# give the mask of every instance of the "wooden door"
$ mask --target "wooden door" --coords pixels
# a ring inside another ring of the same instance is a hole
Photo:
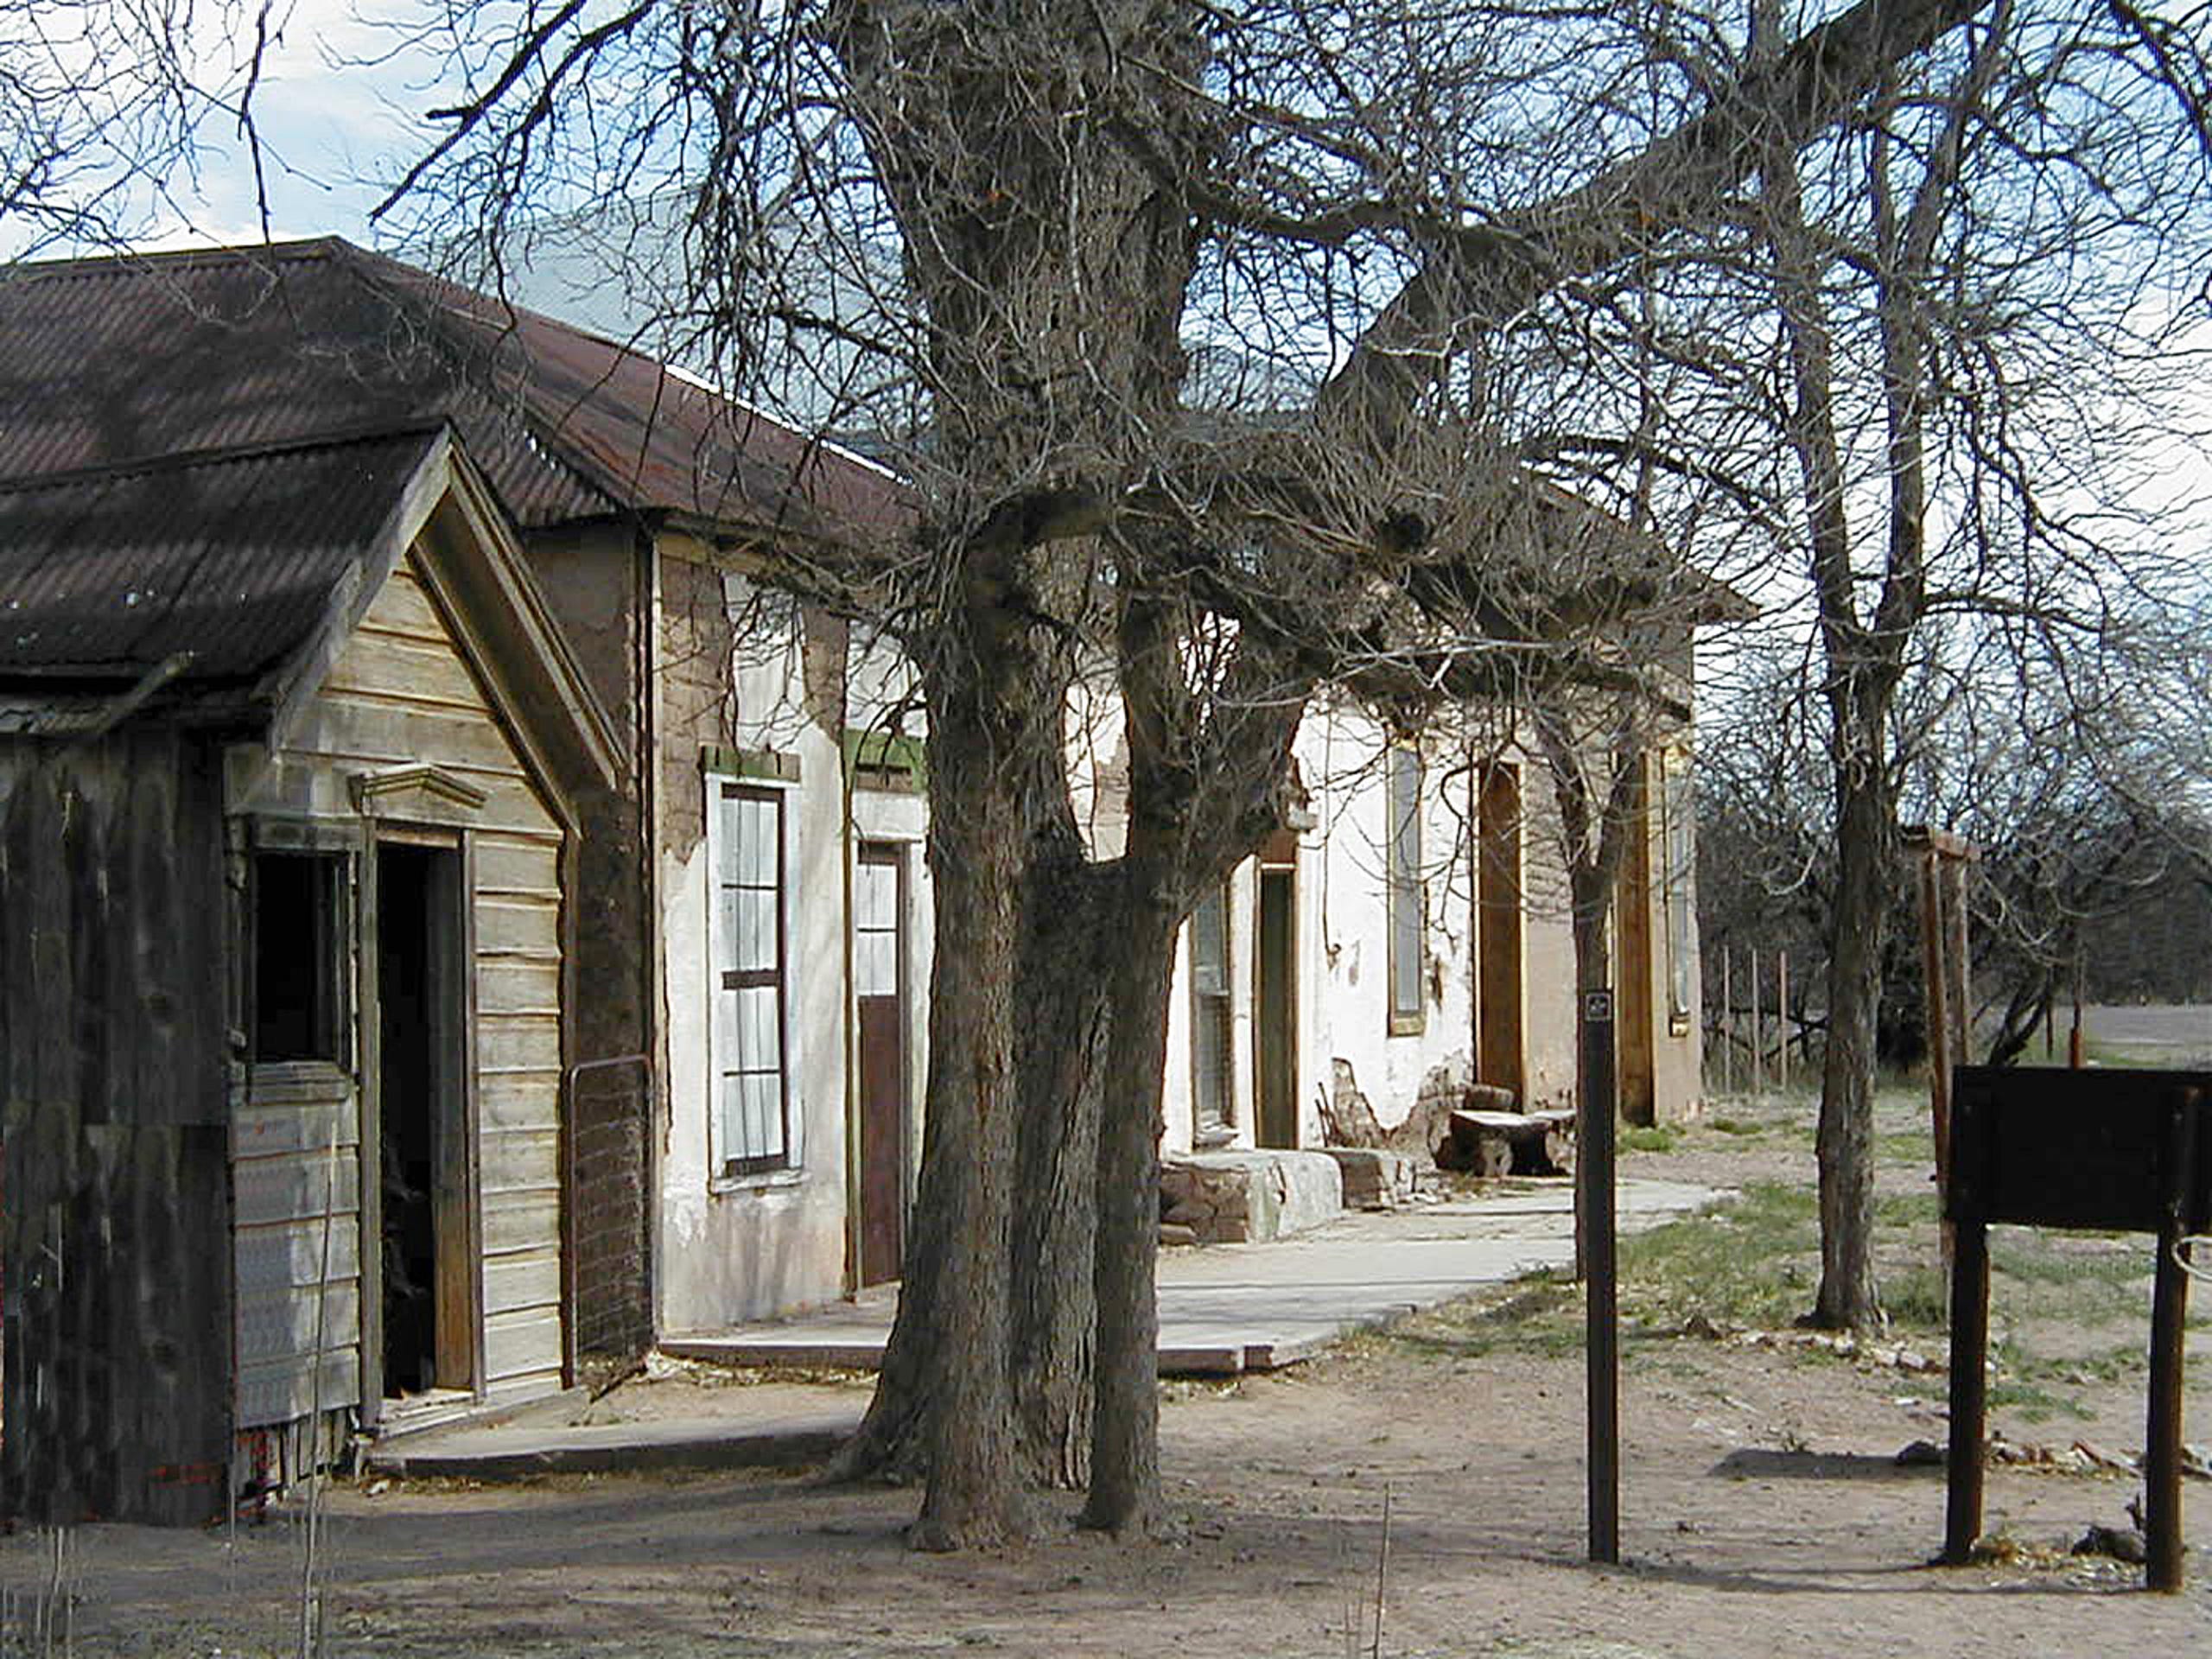
[[[1519,769],[1509,764],[1491,763],[1478,770],[1476,812],[1478,868],[1476,884],[1478,958],[1474,1037],[1478,1081],[1522,1093],[1524,1086],[1522,821]]]
[[[1255,1050],[1259,1145],[1288,1149],[1297,1145],[1298,1118],[1295,968],[1295,868],[1262,866],[1259,874],[1255,930]]]
[[[1648,1126],[1656,1122],[1656,1075],[1652,873],[1648,760],[1639,758],[1637,776],[1615,890],[1616,938],[1618,941],[1616,1043],[1619,1114],[1624,1122]]]
[[[855,887],[854,945],[859,1073],[860,1170],[859,1282],[865,1287],[898,1279],[902,1267],[907,1098],[906,977],[906,867],[903,851],[894,845],[868,843],[861,848]]]

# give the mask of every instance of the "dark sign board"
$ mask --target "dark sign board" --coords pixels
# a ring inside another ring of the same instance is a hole
[[[2179,1199],[2183,1231],[2200,1232],[2212,1223],[2212,1072],[1963,1067],[1954,1071],[1950,1179],[1947,1217],[1955,1223],[2014,1224],[2087,1230],[2159,1232],[2170,1224],[2171,1202]]]

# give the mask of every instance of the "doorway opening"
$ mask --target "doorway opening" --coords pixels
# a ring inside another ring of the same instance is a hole
[[[1262,852],[1257,882],[1255,926],[1255,1072],[1258,1145],[1273,1148],[1294,1148],[1298,1144],[1296,882],[1296,843],[1293,832],[1282,831]]]
[[[376,857],[379,1231],[382,1395],[391,1401],[436,1391],[474,1391],[478,1385],[475,1209],[465,1076],[466,990],[461,852],[458,847],[380,842]]]
[[[906,861],[900,848],[892,844],[866,843],[860,849],[855,879],[854,930],[855,988],[858,1031],[860,1205],[858,1281],[864,1287],[898,1279],[902,1270],[908,1104],[906,913]]]
[[[1477,951],[1474,1046],[1477,1080],[1522,1096],[1525,1081],[1523,1035],[1522,807],[1518,767],[1508,763],[1487,763],[1476,772],[1476,922]]]

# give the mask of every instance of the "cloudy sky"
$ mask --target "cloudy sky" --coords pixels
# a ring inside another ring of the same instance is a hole
[[[419,0],[275,0],[270,22],[279,29],[266,51],[252,106],[265,152],[271,234],[280,238],[336,233],[365,244],[381,239],[367,216],[382,193],[375,187],[420,153],[435,130],[423,112],[452,99],[452,87],[438,84],[439,62],[420,48],[410,49],[393,22],[417,17]],[[165,195],[146,191],[137,199],[133,239],[150,247],[251,240],[263,234],[250,149],[232,118],[218,110],[201,121],[194,166],[168,181]],[[251,58],[259,0],[201,0],[191,9],[186,42],[200,86],[235,90]],[[97,82],[81,67],[111,68],[119,53],[116,35],[134,27],[123,10],[94,3],[80,13],[59,9],[46,15],[42,46],[63,78]],[[0,257],[23,251],[26,226],[0,225]],[[0,38],[0,49],[29,49],[22,41]],[[41,255],[72,251],[48,245]]]

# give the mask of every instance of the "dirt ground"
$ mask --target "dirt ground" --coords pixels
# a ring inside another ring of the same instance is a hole
[[[2005,1465],[1990,1471],[1987,1519],[1999,1558],[1967,1569],[1929,1567],[1942,1533],[1942,1471],[1894,1461],[1909,1441],[1942,1440],[1943,1378],[1901,1343],[1847,1358],[1781,1331],[1646,1334],[1630,1344],[1624,1376],[1624,1567],[1596,1569],[1585,1561],[1582,1360],[1567,1342],[1525,1339],[1511,1295],[1346,1344],[1322,1361],[1230,1385],[1169,1384],[1163,1444],[1179,1535],[1170,1541],[1129,1547],[1071,1531],[1072,1502],[1058,1503],[1033,1545],[982,1558],[918,1556],[902,1545],[912,1492],[819,1489],[787,1476],[564,1478],[514,1488],[378,1483],[336,1489],[323,1516],[317,1561],[325,1652],[334,1655],[883,1656],[965,1649],[1022,1655],[1561,1656],[1561,1659],[1643,1659],[1643,1656],[2176,1654],[2212,1650],[2212,1480],[2187,1484],[2190,1587],[2175,1598],[2141,1592],[2136,1567],[2064,1552],[2090,1523],[2123,1527],[2134,1476]],[[50,1535],[0,1539],[0,1652],[219,1656],[297,1653],[305,1525],[297,1513],[232,1534],[79,1528],[57,1559]],[[1637,1173],[1719,1181],[1809,1179],[1808,1106],[1781,1102],[1630,1156]],[[2141,1370],[2045,1366],[2052,1389],[1993,1415],[2012,1442],[2140,1449]],[[747,1391],[695,1373],[632,1386],[639,1414],[742,1412]],[[1916,1177],[1909,1099],[1885,1117],[1885,1191],[1910,1193]],[[2212,1441],[2212,1354],[2196,1353],[2185,1439]],[[2126,1288],[2112,1317],[2122,1341],[2141,1328]]]

